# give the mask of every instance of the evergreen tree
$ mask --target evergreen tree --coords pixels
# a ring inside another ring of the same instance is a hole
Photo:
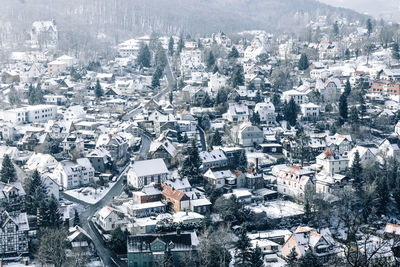
[[[400,210],[400,176],[397,176],[395,182],[395,184],[393,192],[393,196],[397,206],[397,209]]]
[[[360,49],[357,48],[355,51],[356,59],[358,59],[358,57],[360,54]]]
[[[350,120],[353,125],[357,125],[359,122],[359,114],[358,109],[354,106],[353,106],[350,111]]]
[[[210,146],[212,147],[217,146],[221,146],[222,144],[222,139],[220,134],[218,130],[216,130],[210,141]]]
[[[312,213],[311,215],[311,207],[308,197],[305,198],[304,213],[303,220],[306,224],[310,221]]]
[[[347,98],[345,94],[343,94],[340,96],[339,103],[339,113],[340,115],[344,120],[347,119],[348,115],[348,109]]]
[[[350,50],[347,48],[345,51],[345,59],[348,60],[350,59],[351,55]]]
[[[399,59],[400,61],[400,54],[399,45],[396,41],[392,46],[392,58],[398,61]]]
[[[298,115],[300,111],[300,107],[296,104],[293,98],[291,98],[289,102],[284,104],[283,111],[284,117],[287,122],[292,126],[294,126],[296,125],[297,115]]]
[[[162,264],[163,267],[174,267],[174,265],[173,256],[170,248],[168,247],[164,254],[164,256]]]
[[[255,98],[256,105],[258,103],[260,103],[264,101],[264,99],[262,95],[260,90],[257,90]]]
[[[304,70],[308,69],[309,65],[309,62],[306,54],[302,53],[299,61],[298,66],[299,70]]]
[[[15,168],[8,154],[5,154],[4,159],[3,157],[2,167],[0,172],[1,176],[1,181],[6,183],[9,182],[13,182],[17,180]]]
[[[244,73],[242,65],[237,65],[233,68],[233,72],[231,77],[231,81],[232,87],[236,88],[236,87],[245,85],[244,84]]]
[[[146,67],[146,68],[150,67],[151,61],[151,55],[150,50],[147,44],[143,45],[142,45],[139,51],[137,58],[137,64],[142,68]]]
[[[368,32],[368,36],[370,36],[371,32],[372,34],[373,27],[371,19],[368,19],[366,24],[366,28]]]
[[[251,252],[250,266],[255,267],[260,267],[264,266],[263,254],[261,248],[257,245],[256,244],[256,248],[252,249]]]
[[[126,243],[127,245],[127,233],[126,233],[123,231],[122,231],[120,226],[116,227],[111,233],[110,247],[115,253],[120,254],[126,253],[127,248]]]
[[[164,48],[163,48],[161,43],[159,42],[157,45],[155,55],[155,64],[157,67],[161,67],[161,69],[164,69],[165,65],[166,67],[167,59]]]
[[[59,211],[59,204],[57,200],[55,198],[52,194],[48,202],[48,227],[56,228],[59,227],[62,221],[61,220],[61,215]]]
[[[211,52],[213,51],[209,51],[206,56],[206,66],[208,70],[211,70],[213,67],[215,63],[215,58],[213,53]]]
[[[239,157],[237,167],[237,169],[243,172],[246,172],[248,169],[248,163],[247,159],[246,152],[245,150],[242,150]]]
[[[345,86],[344,93],[347,98],[350,94],[351,92],[351,85],[349,80],[347,80],[345,84]]]
[[[42,92],[41,88],[41,84],[39,83],[38,82],[35,92],[35,104],[43,104],[44,102],[43,92]]]
[[[215,100],[214,104],[217,105],[223,104],[226,103],[227,99],[228,99],[228,95],[225,89],[223,88],[222,88],[218,90]]]
[[[333,26],[333,33],[336,38],[339,34],[339,28],[338,23],[336,20]]]
[[[172,105],[173,101],[173,91],[170,91],[169,96],[169,101]]]
[[[361,192],[362,190],[363,177],[362,175],[363,171],[358,150],[357,150],[354,155],[354,158],[351,166],[349,172],[349,178],[353,180],[354,187],[355,187],[358,192]]]
[[[49,216],[48,203],[47,201],[43,199],[40,203],[37,216],[37,225],[41,228],[48,227],[49,225]]]
[[[298,255],[294,246],[291,250],[291,251],[286,258],[287,265],[286,263],[285,267],[297,267],[298,265],[298,261],[297,257]]]
[[[21,103],[20,95],[19,94],[15,88],[14,86],[11,86],[8,96],[9,103],[12,105],[17,105]]]
[[[178,42],[177,51],[178,55],[179,54],[181,53],[183,48],[184,48],[184,42],[182,36],[181,36]]]
[[[152,79],[151,84],[152,88],[156,88],[160,86],[160,78],[158,74],[157,76],[157,72],[154,72],[152,76]]]
[[[96,98],[101,98],[99,97],[103,96],[104,93],[100,83],[99,79],[97,79],[95,87],[94,92]]]
[[[256,125],[259,125],[260,123],[260,116],[258,112],[253,112],[251,119],[251,122]]]
[[[191,146],[188,149],[188,154],[183,163],[180,172],[181,177],[187,177],[191,183],[198,184],[201,177],[199,168],[201,164],[201,162],[198,149],[197,148],[195,140],[192,140]]]
[[[26,205],[26,209],[28,214],[32,215],[36,215],[37,213],[37,209],[40,205],[41,201],[46,199],[46,189],[41,179],[39,172],[36,169],[27,183],[26,190],[25,190],[27,194]]]
[[[244,267],[250,264],[251,262],[251,255],[250,248],[251,244],[250,243],[250,239],[248,238],[246,229],[244,225],[242,225],[242,228],[239,235],[239,238],[235,244],[235,258],[236,266]]]
[[[299,262],[298,266],[301,267],[321,267],[323,266],[316,255],[309,249],[306,252],[299,260]]]
[[[78,226],[76,225],[80,226],[80,220],[78,212],[75,208],[74,211],[73,227],[74,226]]]
[[[386,177],[382,176],[384,177],[378,177],[375,182],[376,182],[376,190],[377,206],[377,210],[378,214],[386,214],[387,210],[387,206],[389,205],[390,201],[390,192],[387,181]]]
[[[28,94],[28,104],[32,105],[35,104],[35,90],[32,84],[29,85]]]
[[[171,36],[169,40],[168,47],[168,52],[171,57],[174,53],[174,40],[172,36]]]
[[[234,45],[228,55],[228,58],[237,58],[239,57],[239,53],[235,46]]]

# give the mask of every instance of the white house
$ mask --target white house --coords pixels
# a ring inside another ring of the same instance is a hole
[[[229,105],[227,113],[225,115],[227,120],[231,122],[239,122],[248,121],[249,119],[249,111],[247,106],[243,104],[231,103],[229,103]]]
[[[43,173],[47,171],[51,171],[57,166],[58,162],[53,156],[49,154],[35,153],[27,160],[26,166],[30,171],[38,170],[38,172]]]
[[[289,166],[279,170],[277,177],[277,189],[278,193],[301,199],[303,198],[306,191],[314,189],[314,172],[310,170],[305,169],[298,166]]]
[[[50,20],[52,21],[37,21],[33,22],[30,34],[32,44],[37,45],[42,45],[46,47],[49,46],[53,46],[57,45],[58,39],[58,31],[57,26],[55,20]]]
[[[4,121],[11,122],[15,124],[47,122],[49,120],[55,119],[57,115],[57,106],[51,105],[34,105],[32,106],[26,106],[24,107],[0,111],[0,119],[3,119]]]
[[[48,75],[53,76],[58,76],[58,75],[66,72],[68,65],[66,62],[58,60],[54,60],[54,61],[48,63],[47,68]]]
[[[119,217],[118,212],[114,209],[108,206],[104,206],[103,208],[98,211],[96,218],[96,222],[105,232],[109,232],[113,230],[117,227],[117,222],[119,221]]]
[[[331,175],[335,173],[342,173],[347,170],[349,159],[343,157],[337,152],[333,149],[326,149],[325,151],[316,157],[316,164],[322,167],[322,171],[331,174]]]
[[[86,112],[82,106],[78,105],[74,105],[67,108],[67,109],[64,113],[64,120],[69,121],[77,121],[82,120],[86,118]]]
[[[302,115],[303,118],[307,119],[318,118],[320,114],[320,106],[313,103],[308,103],[304,104],[301,104],[300,107]]]
[[[400,150],[396,142],[391,142],[391,141],[387,139],[385,139],[379,146],[379,148],[378,148],[383,155],[387,157],[393,157],[397,159],[399,159],[400,155]]]
[[[252,146],[255,144],[259,144],[263,142],[263,131],[259,128],[257,126],[253,125],[249,122],[244,122],[237,127],[236,137],[236,141],[239,145],[249,147],[247,146]]]
[[[254,111],[258,113],[260,118],[260,122],[267,125],[274,125],[276,122],[276,117],[275,108],[272,102],[262,102],[256,104],[255,107]]]
[[[88,158],[80,158],[75,161],[64,160],[59,163],[53,172],[57,178],[57,183],[65,189],[71,189],[86,185],[94,178],[94,170]]]
[[[158,158],[156,159],[146,160],[140,161],[136,161],[130,168],[127,174],[127,182],[136,189],[140,189],[144,186],[154,182],[159,184],[164,182],[167,179],[169,172],[165,163],[163,159]]]
[[[358,151],[360,158],[360,162],[363,163],[364,163],[370,160],[374,160],[376,159],[376,155],[375,154],[370,148],[362,146],[356,146],[348,153],[349,163],[349,167],[351,167],[352,166],[355,155],[356,152]]]
[[[319,79],[316,83],[316,89],[320,92],[322,99],[325,103],[335,103],[339,100],[341,93],[342,86],[340,80],[337,78],[330,78],[328,79]]]
[[[201,151],[199,154],[202,163],[201,167],[204,169],[213,168],[217,168],[224,167],[228,165],[228,160],[223,150],[219,149],[215,149],[211,151]]]
[[[225,180],[228,180],[234,177],[234,175],[230,170],[226,170],[214,171],[210,169],[208,169],[203,175],[204,178],[212,185],[217,189],[221,188],[225,186]]]
[[[50,176],[45,174],[41,178],[44,185],[46,189],[46,194],[49,196],[53,195],[55,198],[55,199],[59,200],[59,190],[60,188],[58,183],[51,177]]]
[[[290,90],[289,90],[282,93],[282,102],[289,102],[292,98],[296,104],[299,105],[304,104],[308,102],[307,94],[305,92],[301,92],[297,90],[294,89]]]

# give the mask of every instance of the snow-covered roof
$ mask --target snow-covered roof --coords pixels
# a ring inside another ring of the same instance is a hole
[[[132,169],[136,174],[138,177],[147,176],[151,175],[164,174],[169,172],[167,168],[163,159],[157,158],[158,159],[145,160],[141,161],[137,161],[133,164]]]

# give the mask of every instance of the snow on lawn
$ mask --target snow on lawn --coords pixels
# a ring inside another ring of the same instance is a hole
[[[248,207],[254,211],[254,212],[259,213],[264,211],[267,215],[268,217],[273,219],[293,216],[300,215],[304,213],[303,208],[303,206],[296,203],[290,201],[280,200],[275,200],[277,201],[273,201],[265,202],[261,204],[254,206],[250,206]]]
[[[100,187],[95,190],[94,188],[90,187],[84,187],[65,191],[65,193],[73,197],[89,204],[95,204],[103,198],[115,184],[117,182],[110,182],[107,187]]]

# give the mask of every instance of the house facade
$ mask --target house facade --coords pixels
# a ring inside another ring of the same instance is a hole
[[[167,167],[163,159],[157,158],[159,159],[154,159],[141,161],[137,161],[132,165],[128,171],[127,176],[127,182],[135,188],[140,189],[147,185],[151,183],[155,183],[159,184],[164,182],[167,178],[169,174]]]

